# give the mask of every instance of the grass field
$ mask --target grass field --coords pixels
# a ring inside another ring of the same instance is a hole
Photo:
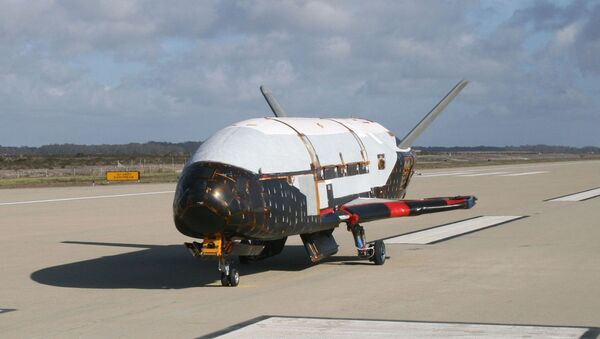
[[[484,166],[535,163],[546,162],[574,161],[589,160],[600,160],[600,154],[568,153],[553,153],[509,152],[459,152],[455,153],[439,152],[434,153],[427,153],[417,154],[416,169],[423,169],[444,168],[461,167]]]
[[[121,162],[133,166],[126,169],[106,165],[118,162],[118,158],[112,157],[83,158],[79,157],[51,157],[47,159],[38,156],[33,158],[4,161],[0,167],[0,188],[44,187],[59,186],[113,185],[132,182],[106,182],[104,175],[105,170],[132,170],[141,172],[141,180],[134,183],[155,183],[176,182],[180,174],[183,158],[171,158],[173,157],[151,159],[158,162],[153,164],[137,159],[129,159]],[[417,153],[417,159],[415,170],[443,168],[499,165],[565,161],[600,160],[600,154],[594,154],[501,152],[458,152],[454,153],[442,152]],[[43,165],[52,165],[47,168]]]
[[[59,176],[37,177],[5,178],[0,180],[0,188],[43,187],[72,186],[104,185],[110,184],[111,185],[128,183],[132,182],[113,182],[109,183],[106,181],[104,176],[95,176],[76,175],[72,176]],[[174,172],[159,172],[157,173],[142,173],[140,181],[135,183],[153,183],[176,182],[180,173]]]

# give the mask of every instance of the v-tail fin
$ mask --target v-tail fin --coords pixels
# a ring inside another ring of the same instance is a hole
[[[288,115],[285,111],[280,105],[273,94],[272,93],[270,89],[265,86],[260,86],[261,93],[262,93],[269,106],[276,117],[287,117]]]
[[[415,140],[431,123],[462,90],[469,82],[466,80],[460,80],[454,87],[427,115],[401,140],[398,143],[398,148],[403,149],[409,149],[413,144]]]

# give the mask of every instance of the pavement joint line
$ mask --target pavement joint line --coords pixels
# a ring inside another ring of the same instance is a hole
[[[204,336],[201,338],[277,338],[283,336],[297,338],[343,337],[356,338],[364,337],[364,333],[369,333],[377,337],[410,338],[418,337],[437,338],[455,337],[484,338],[514,337],[521,338],[586,338],[598,333],[598,328],[587,326],[568,326],[478,323],[388,320],[333,318],[278,316],[261,316]]]
[[[82,200],[105,199],[112,198],[129,197],[151,195],[166,194],[170,193],[174,193],[176,191],[157,191],[155,192],[146,192],[134,193],[118,194],[110,195],[88,196],[81,197],[63,198],[50,199],[36,200],[24,201],[8,202],[0,203],[0,206],[4,206],[21,205],[28,204],[49,203],[56,202],[75,201]]]
[[[386,238],[384,241],[389,244],[419,244],[423,245],[436,243],[457,237],[514,221],[528,217],[526,216],[479,216],[473,218],[465,219],[412,232]]]
[[[590,189],[558,197],[545,200],[546,201],[570,201],[572,202],[583,201],[595,198],[599,196],[600,196],[600,187]]]

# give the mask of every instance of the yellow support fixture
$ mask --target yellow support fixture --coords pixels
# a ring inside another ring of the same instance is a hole
[[[205,237],[202,244],[201,253],[202,256],[222,256],[222,238],[220,234],[218,234],[213,237],[208,237],[210,236]]]

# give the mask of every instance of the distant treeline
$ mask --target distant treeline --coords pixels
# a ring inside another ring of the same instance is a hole
[[[519,146],[506,146],[502,147],[486,146],[462,147],[413,147],[422,152],[492,152],[505,152],[528,153],[550,153],[583,154],[600,154],[600,147],[588,146],[579,148],[566,146],[540,145],[523,145]]]
[[[155,156],[178,155],[188,155],[193,154],[202,142],[194,142],[191,141],[179,143],[159,142],[136,143],[109,145],[110,144],[96,145],[58,144],[47,145],[36,147],[6,147],[0,146],[0,156],[74,156],[107,155],[124,155],[133,156],[148,155]]]
[[[159,142],[136,143],[109,145],[110,144],[96,145],[58,144],[46,145],[39,147],[6,147],[0,146],[0,156],[65,156],[118,155],[139,156],[143,155],[154,156],[180,155],[187,156],[193,154],[202,142],[196,142],[191,141],[179,143]],[[564,146],[536,145],[524,145],[520,146],[509,146],[501,147],[485,146],[463,147],[413,147],[424,153],[430,152],[434,153],[445,152],[504,152],[539,153],[600,154],[600,147],[588,146],[579,148]]]

